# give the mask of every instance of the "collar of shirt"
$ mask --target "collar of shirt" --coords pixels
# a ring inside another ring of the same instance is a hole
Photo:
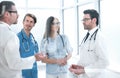
[[[98,28],[99,27],[94,27],[94,28],[87,32],[91,33],[90,34],[90,37]]]
[[[21,31],[21,33],[22,33],[24,38],[27,39],[32,39],[32,35],[31,32],[29,37],[28,37],[25,32],[23,28]]]
[[[10,25],[9,25],[6,23],[2,21],[0,21],[0,25],[1,24],[7,25],[5,26],[8,27],[9,30],[11,30]]]

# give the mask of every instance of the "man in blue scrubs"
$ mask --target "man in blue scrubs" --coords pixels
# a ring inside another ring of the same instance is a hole
[[[36,22],[37,22],[37,20],[35,16],[36,15],[31,14],[27,13],[29,14],[26,14],[23,20],[23,29],[17,34],[19,38],[20,42],[20,49],[19,47],[21,57],[24,58],[31,56],[32,56],[38,52],[39,51],[38,46],[38,44],[34,38],[34,37],[31,32],[30,32],[33,27],[34,27]],[[38,78],[37,64],[36,61],[33,65],[32,69],[26,69],[22,70],[22,74],[23,78]]]

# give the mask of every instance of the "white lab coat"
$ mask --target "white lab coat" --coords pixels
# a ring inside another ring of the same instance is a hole
[[[85,43],[83,42],[81,43],[80,50],[80,58],[78,64],[79,65],[84,66],[85,70],[85,74],[79,75],[76,77],[81,78],[96,78],[100,77],[100,73],[101,75],[105,69],[106,68],[108,64],[107,55],[107,51],[106,42],[104,38],[100,32],[100,31],[99,29],[96,35],[96,39],[94,41],[94,35],[92,38],[91,36],[95,31],[97,28],[96,26],[95,28],[88,32],[90,33],[90,34],[88,38]],[[91,41],[90,39],[91,37]]]
[[[12,32],[9,27],[10,27],[9,25],[5,23],[0,21],[0,78],[22,78],[21,71],[21,69],[31,69],[33,65],[33,64],[35,61],[35,57],[33,56],[26,58],[22,58],[20,57],[19,48],[19,40],[15,33]]]

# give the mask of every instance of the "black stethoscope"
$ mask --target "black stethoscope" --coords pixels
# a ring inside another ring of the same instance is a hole
[[[90,40],[91,40],[94,35],[94,42],[96,39],[96,37],[98,30],[97,28],[96,31],[91,35]]]
[[[96,29],[94,33],[93,33],[89,39],[88,52],[92,51],[90,52],[94,51],[92,50],[90,45],[91,43],[92,38],[95,38],[93,39],[95,43],[97,33],[98,31],[98,29]],[[84,41],[86,37],[84,37],[80,45],[81,47],[82,43],[84,43]]]
[[[22,40],[22,45],[25,52],[29,52],[30,50],[30,45],[27,39],[25,37],[24,39],[23,32],[21,30]],[[33,35],[31,33],[34,43],[35,43],[34,48],[35,46],[35,50],[37,53],[38,47],[37,43]],[[26,41],[26,45],[25,43]]]

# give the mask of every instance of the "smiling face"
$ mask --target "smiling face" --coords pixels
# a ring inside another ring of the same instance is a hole
[[[33,18],[29,16],[26,16],[23,22],[24,28],[25,30],[30,31],[32,31],[30,30],[34,27],[35,23]]]

